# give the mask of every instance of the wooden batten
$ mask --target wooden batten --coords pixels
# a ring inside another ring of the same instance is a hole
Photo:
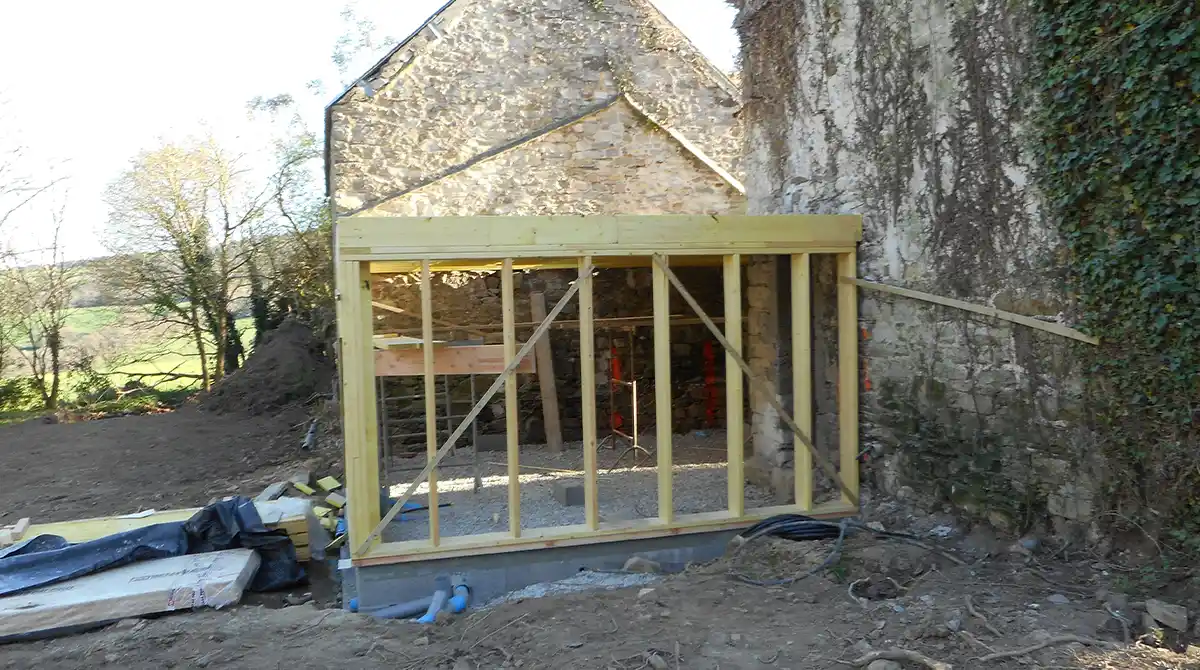
[[[507,364],[504,345],[435,346],[434,375],[467,375],[474,374],[489,375],[500,374]],[[424,347],[404,347],[374,351],[375,376],[420,376],[424,374]],[[517,369],[518,373],[531,374],[537,372],[533,357],[528,357]]]
[[[672,425],[673,419],[670,356],[670,326],[669,283],[666,272],[668,260],[666,256],[656,256],[652,279],[654,322],[655,394],[658,504],[659,519],[664,523],[671,523],[674,516],[672,483],[673,477]]]
[[[520,513],[519,416],[517,378],[511,374],[505,381],[505,412],[509,521],[510,534],[515,538],[519,538],[521,533]],[[514,280],[512,259],[505,259],[501,273],[501,281],[503,324],[503,356],[506,367],[513,365],[516,352]],[[533,357],[526,357],[532,363]]]
[[[427,458],[431,467],[428,476],[428,517],[430,542],[435,546],[440,542],[439,505],[438,498],[436,460],[438,449],[435,347],[424,345],[421,349],[423,363],[425,414],[425,425],[427,448]],[[427,259],[422,261],[422,271],[420,280],[421,294],[423,341],[433,343],[432,274],[430,263]]]
[[[791,257],[792,337],[793,403],[797,427],[811,442],[813,433],[813,387],[811,309],[811,263],[809,254],[796,254]],[[812,454],[804,448],[800,438],[794,436],[794,500],[801,510],[810,510],[813,504],[813,487]]]
[[[728,481],[727,502],[728,509],[734,516],[741,516],[744,511],[744,428],[743,377],[732,353],[725,352],[726,386],[727,446],[727,477]],[[724,322],[725,336],[733,350],[739,354],[742,350],[742,310],[741,263],[739,255],[725,256],[723,272],[725,318]]]

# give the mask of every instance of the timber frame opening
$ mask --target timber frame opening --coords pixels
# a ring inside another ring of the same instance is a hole
[[[704,215],[658,216],[440,217],[351,217],[338,219],[335,229],[337,309],[350,554],[354,565],[372,565],[741,528],[775,514],[793,512],[820,518],[850,516],[858,513],[858,360],[857,289],[856,248],[861,238],[861,217],[850,215],[710,216]],[[386,513],[381,515],[371,285],[372,275],[402,272],[420,273],[422,343],[434,343],[431,275],[438,270],[498,270],[501,276],[504,369],[446,441],[438,445],[434,387],[436,346],[421,346],[426,404],[427,465]],[[592,278],[595,268],[645,266],[648,258],[652,267],[653,306],[659,510],[656,518],[608,522],[600,520],[597,487],[596,369]],[[527,358],[569,301],[578,296],[583,414],[584,524],[532,529],[521,527],[516,372],[528,369]],[[672,459],[669,290],[673,286],[725,350],[726,374],[728,500],[725,511],[675,515],[672,503]],[[502,387],[505,395],[509,531],[442,538],[439,531],[436,467]],[[743,356],[741,263],[743,254],[791,256],[793,396],[797,410],[794,418],[784,407],[775,388],[752,373]],[[813,446],[810,254],[837,255],[839,462],[836,466]],[[745,509],[743,430],[743,379],[758,389],[793,433],[795,442],[795,504]],[[515,336],[514,269],[578,268],[579,276],[528,339],[519,345]],[[672,258],[692,262],[703,259],[723,267],[724,329],[718,328],[671,269]],[[429,489],[429,538],[399,542],[382,542],[383,531],[421,484]],[[841,491],[841,499],[813,506],[814,463]]]

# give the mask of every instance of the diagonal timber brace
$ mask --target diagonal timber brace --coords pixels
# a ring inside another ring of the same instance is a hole
[[[515,356],[473,407],[421,472],[410,484],[408,488],[376,526],[354,553],[354,557],[362,557],[413,495],[419,486],[427,481],[433,471],[492,398],[505,383],[507,379],[515,373],[521,362],[532,350],[539,339],[545,335],[553,322],[579,290],[581,282],[576,280],[560,299],[530,337],[517,352]],[[580,269],[580,278],[591,276],[594,267],[590,263]]]
[[[859,502],[857,494],[847,486],[829,460],[815,448],[810,439],[801,429],[789,413],[785,410],[776,393],[769,383],[753,373],[738,351],[731,345],[714,323],[670,268],[661,255],[657,254],[653,256],[654,263],[661,269],[672,284],[730,356],[735,360],[753,386],[757,386],[797,438],[808,450],[821,468],[838,486],[849,502],[858,507]]]

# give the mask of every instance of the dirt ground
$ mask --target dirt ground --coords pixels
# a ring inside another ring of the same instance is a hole
[[[190,407],[173,412],[69,423],[51,424],[36,420],[0,427],[0,458],[5,485],[0,486],[0,523],[11,523],[21,517],[30,517],[36,523],[136,512],[145,509],[167,509],[204,505],[213,497],[241,493],[256,494],[262,470],[296,461],[305,455],[298,449],[307,426],[304,409],[292,409],[269,415],[216,414]]]
[[[851,540],[835,570],[780,588],[755,586],[732,579],[729,571],[785,574],[820,561],[831,543],[785,543],[773,540],[754,543],[734,558],[695,568],[647,587],[546,597],[479,610],[429,627],[304,605],[277,610],[247,606],[123,622],[90,634],[0,647],[0,668],[284,668],[303,667],[447,669],[520,668],[669,668],[751,670],[855,667],[854,662],[874,652],[900,648],[918,652],[950,668],[1103,668],[1107,669],[1200,668],[1200,654],[1194,648],[1180,653],[1138,644],[1117,644],[1122,635],[1096,597],[1097,581],[1059,569],[1037,577],[1034,565],[1006,556],[962,568],[914,547],[858,538]],[[1103,640],[1105,645],[1055,644],[1021,657],[981,660],[985,655],[1037,645],[1063,635]],[[876,665],[871,669],[932,667],[909,663],[898,666]],[[969,614],[967,595],[985,620]]]
[[[737,580],[735,573],[766,580],[798,574],[823,561],[833,542],[756,541],[724,559],[642,587],[532,599],[479,609],[430,627],[342,612],[328,600],[282,608],[245,604],[221,611],[200,611],[122,622],[98,631],[50,640],[0,645],[0,668],[204,668],[381,667],[462,670],[493,668],[687,668],[703,670],[841,668],[895,647],[917,652],[947,666],[876,664],[871,670],[930,668],[1200,668],[1200,650],[1190,646],[1191,632],[1146,633],[1142,625],[1143,600],[1156,596],[1189,608],[1195,626],[1200,598],[1178,592],[1119,593],[1129,589],[1128,570],[1101,557],[1044,547],[1030,557],[983,528],[957,530],[940,540],[938,528],[954,519],[916,516],[887,503],[867,506],[869,516],[889,528],[914,533],[960,558],[964,566],[921,548],[861,534],[848,540],[840,558],[826,571],[786,586],[757,586]],[[7,516],[24,515],[47,521],[206,503],[211,498],[232,493],[253,494],[280,473],[304,463],[315,470],[330,469],[330,455],[298,450],[308,417],[301,408],[251,416],[190,408],[171,413],[56,425],[36,421],[0,428],[0,452],[5,474],[0,503]],[[1022,656],[983,660],[987,655],[1051,642],[1055,643]],[[1131,643],[1125,644],[1123,625],[1106,608],[1124,615]],[[1062,635],[1078,635],[1084,642],[1055,642]]]

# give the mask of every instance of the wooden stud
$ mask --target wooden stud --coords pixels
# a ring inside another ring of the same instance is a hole
[[[369,266],[365,263],[340,261],[337,265],[337,313],[339,334],[341,398],[343,417],[344,455],[346,479],[349,486],[349,509],[347,520],[351,537],[356,541],[363,541],[378,522],[380,513],[378,501],[380,488],[378,442],[372,337],[372,316],[370,306]]]
[[[502,345],[487,345],[437,346],[434,375],[482,375],[499,374],[506,366]],[[374,351],[375,373],[378,377],[398,376],[424,376],[424,348],[403,347],[378,350]],[[523,361],[517,373],[532,373],[536,371],[533,357]]]
[[[505,411],[508,487],[509,527],[511,536],[518,539],[521,533],[520,522],[520,514],[519,423],[519,414],[517,380],[515,373],[505,380]],[[505,259],[501,273],[501,290],[502,294],[504,359],[506,367],[513,365],[516,351],[514,281],[512,259]]]
[[[518,351],[515,359],[506,370],[497,377],[439,449],[435,457],[427,463],[424,469],[409,485],[408,489],[392,506],[353,554],[360,557],[366,553],[372,544],[413,495],[418,487],[429,477],[438,464],[450,451],[458,440],[492,399],[498,390],[515,371],[520,362],[532,351],[535,345],[548,331],[554,320],[579,290],[579,283],[575,281],[550,311],[546,318],[535,330],[531,337]]]
[[[744,511],[744,430],[743,377],[731,353],[726,352],[726,389],[728,510],[735,516],[741,516]],[[724,321],[725,335],[734,351],[740,353],[742,349],[742,300],[740,255],[735,254],[724,257]]]
[[[793,433],[797,435],[812,455],[814,460],[844,493],[851,504],[857,506],[858,502],[857,488],[851,490],[842,480],[830,461],[817,451],[807,436],[802,433],[789,412],[784,408],[772,386],[754,373],[741,355],[735,351],[707,314],[674,273],[661,261],[659,256],[655,256],[654,261],[685,300],[701,319],[709,330],[727,352],[733,355],[737,364],[749,380],[752,386],[756,386]]]
[[[858,404],[859,394],[858,349],[859,344],[857,286],[853,283],[842,280],[855,278],[857,274],[856,253],[850,252],[838,255],[837,266],[839,280],[837,288],[838,358],[839,379],[838,394],[840,469],[841,479],[845,486],[854,492],[854,498],[844,495],[843,501],[856,501],[859,485],[858,446]]]
[[[538,340],[535,348],[536,364],[543,411],[543,419],[547,448],[553,452],[560,452],[564,449],[551,345],[548,335]],[[530,297],[531,314],[534,320],[540,323],[546,319],[545,295],[541,293],[532,293]]]
[[[594,317],[592,263],[591,257],[580,258],[579,292],[580,348],[584,479],[584,496],[585,518],[587,526],[593,530],[599,528],[599,515],[597,481],[597,459],[596,372],[594,332],[592,321]]]
[[[655,403],[656,413],[658,500],[659,519],[664,523],[671,523],[674,515],[672,483],[673,477],[672,424],[673,417],[671,375],[669,283],[666,275],[668,258],[656,254],[652,278],[654,330],[655,386]]]
[[[429,260],[423,260],[420,282],[421,290],[422,324],[422,345],[424,368],[425,425],[427,448],[427,459],[430,465],[434,464],[438,451],[435,349],[433,345],[432,275]],[[428,477],[428,511],[430,543],[436,547],[440,540],[440,526],[436,467],[430,469]]]
[[[810,254],[795,254],[791,256],[792,364],[794,414],[799,429],[811,442],[813,433],[813,390],[811,320]],[[812,455],[804,448],[800,439],[794,436],[794,489],[795,501],[802,511],[811,510],[813,503],[813,488]]]

